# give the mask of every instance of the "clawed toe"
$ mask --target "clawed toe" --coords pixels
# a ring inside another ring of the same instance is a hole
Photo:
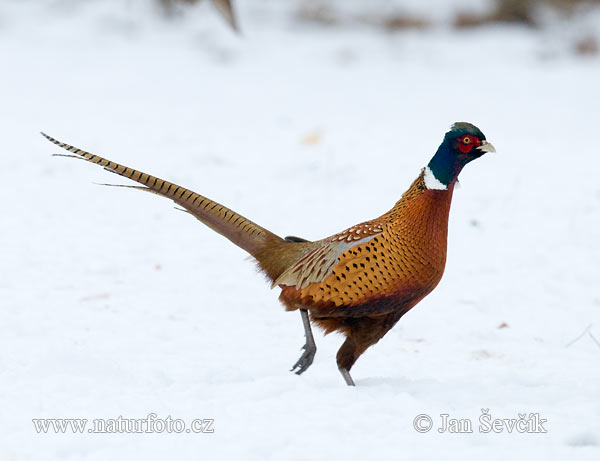
[[[304,309],[300,309],[300,312],[303,323],[305,334],[306,342],[302,348],[304,351],[300,358],[294,365],[290,371],[294,372],[299,375],[306,371],[312,363],[317,350],[310,326],[308,311]]]
[[[299,375],[306,371],[309,368],[313,361],[316,353],[316,347],[312,347],[308,344],[306,344],[301,348],[305,351],[300,358],[294,365],[290,371],[295,372],[295,374]]]

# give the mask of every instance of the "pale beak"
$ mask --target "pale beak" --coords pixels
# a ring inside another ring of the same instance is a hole
[[[491,152],[495,153],[496,151],[493,145],[487,141],[486,140],[482,140],[484,141],[481,141],[481,144],[477,149],[482,152]]]

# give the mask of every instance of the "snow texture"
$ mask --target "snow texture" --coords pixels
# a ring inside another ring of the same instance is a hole
[[[443,27],[393,33],[367,26],[324,27],[295,20],[296,2],[239,1],[240,37],[231,33],[206,1],[183,16],[165,20],[144,1],[5,1],[0,4],[0,107],[3,175],[2,188],[0,310],[0,459],[5,460],[271,460],[411,460],[600,459],[600,158],[596,141],[600,120],[600,60],[571,55],[564,40],[574,29],[559,25],[538,30],[502,25],[457,32]],[[277,234],[319,239],[389,210],[431,158],[452,122],[466,120],[478,125],[498,150],[466,166],[451,210],[447,269],[440,286],[358,361],[352,372],[358,387],[346,387],[334,363],[341,336],[316,334],[318,350],[313,367],[300,377],[288,372],[304,343],[300,314],[286,312],[243,251],[153,194],[92,184],[125,181],[85,162],[50,156],[61,151],[38,134],[39,130],[91,152],[189,187],[234,209]],[[144,418],[153,411],[161,418],[214,418],[214,434],[36,434],[31,418]],[[477,429],[482,407],[494,418],[517,418],[519,413],[539,413],[546,421],[547,434],[480,433]],[[474,421],[474,433],[438,433],[440,414]],[[431,415],[436,425],[429,433],[417,433],[412,422],[419,413]],[[584,17],[586,27],[597,31],[598,14]]]

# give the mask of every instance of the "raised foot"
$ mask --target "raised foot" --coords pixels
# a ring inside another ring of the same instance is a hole
[[[339,370],[343,377],[345,381],[348,386],[355,386],[355,384],[348,370],[344,368],[339,368]]]
[[[302,348],[304,352],[297,362],[294,365],[290,371],[294,372],[299,375],[306,371],[312,363],[317,350],[315,344],[307,342]]]

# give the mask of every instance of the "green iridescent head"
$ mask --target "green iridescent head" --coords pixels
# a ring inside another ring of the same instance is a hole
[[[443,140],[435,155],[428,164],[427,173],[433,175],[429,182],[428,188],[447,189],[449,185],[455,182],[460,172],[465,165],[473,160],[482,156],[487,152],[495,152],[493,145],[487,141],[485,136],[480,129],[472,124],[465,122],[456,122],[445,135]]]

